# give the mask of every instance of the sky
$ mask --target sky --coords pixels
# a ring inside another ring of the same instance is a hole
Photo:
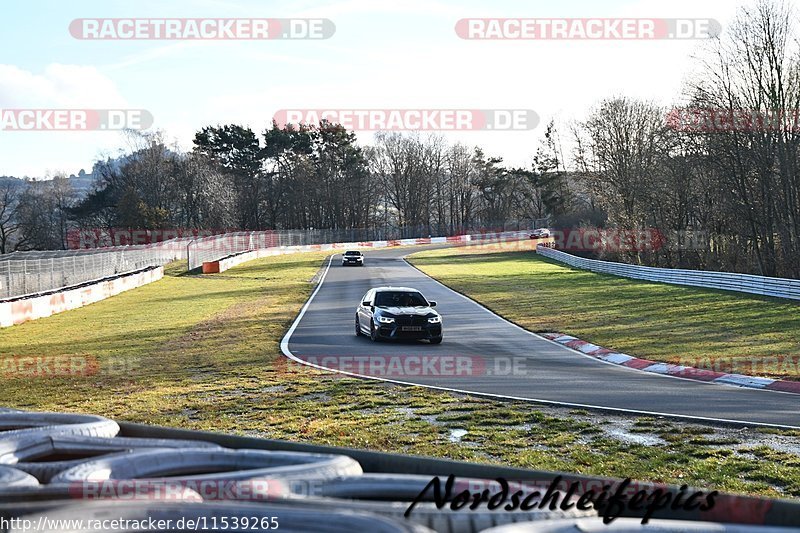
[[[608,0],[601,2],[586,0],[514,0],[294,1],[246,0],[100,1],[4,1],[4,30],[0,35],[0,109],[146,109],[154,118],[153,129],[161,130],[169,141],[189,150],[196,130],[209,125],[239,123],[262,133],[279,109],[533,109],[542,121],[531,130],[440,132],[448,141],[481,146],[488,155],[500,157],[512,166],[528,166],[549,120],[554,119],[566,138],[570,122],[584,118],[601,99],[621,95],[646,99],[665,106],[678,104],[695,57],[706,43],[701,40],[602,41],[550,40],[464,40],[455,33],[456,21],[469,17],[538,18],[636,17],[713,18],[721,23],[723,33],[742,0]],[[175,17],[254,18],[329,18],[335,25],[335,34],[326,40],[171,41],[80,40],[70,35],[69,24],[77,18],[171,18]],[[0,175],[43,177],[59,172],[90,171],[94,161],[127,150],[130,142],[118,131],[0,131]],[[374,132],[358,132],[359,143],[372,143]]]

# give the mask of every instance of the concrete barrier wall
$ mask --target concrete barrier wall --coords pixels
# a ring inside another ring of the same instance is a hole
[[[163,267],[156,267],[74,288],[69,288],[56,292],[9,301],[0,301],[0,327],[7,327],[19,324],[31,320],[48,317],[54,314],[84,306],[161,279],[164,273]]]

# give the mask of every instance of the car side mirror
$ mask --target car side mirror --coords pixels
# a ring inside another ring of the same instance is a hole
[[[436,301],[429,301],[429,306],[432,307],[436,307],[437,303]]]
[[[367,301],[363,301],[362,304],[362,306],[367,307],[371,307],[371,302]]]

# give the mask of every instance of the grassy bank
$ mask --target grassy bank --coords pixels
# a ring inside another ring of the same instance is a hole
[[[638,281],[574,269],[529,252],[502,252],[480,247],[424,251],[413,256],[411,262],[428,274],[485,305],[501,315],[533,331],[540,332],[552,331],[570,334],[599,345],[643,358],[723,371],[800,380],[800,303],[733,293]]]
[[[721,430],[654,419],[599,416],[584,412],[512,402],[504,403],[419,389],[350,379],[287,365],[279,350],[279,340],[313,288],[309,281],[322,265],[322,254],[301,254],[254,261],[218,275],[188,276],[177,266],[168,270],[163,280],[83,308],[0,331],[0,362],[5,363],[4,387],[0,388],[0,405],[22,408],[96,413],[123,420],[231,433],[527,467],[708,486],[737,492],[800,496],[800,461],[782,448],[793,443],[800,448],[800,434],[751,430]],[[14,375],[7,370],[22,356],[66,357],[89,361],[85,374],[68,377]],[[473,263],[470,269],[504,269],[503,258],[493,258],[486,267],[478,257],[438,259],[428,256],[424,268]],[[496,287],[479,296],[507,293],[507,274],[486,280]]]

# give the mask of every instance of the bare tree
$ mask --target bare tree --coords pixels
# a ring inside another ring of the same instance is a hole
[[[10,252],[19,229],[19,225],[17,213],[19,202],[19,196],[18,185],[9,179],[0,184],[0,254],[5,254]]]
[[[758,272],[763,274],[800,276],[800,138],[798,116],[800,109],[800,48],[796,39],[794,10],[782,2],[759,0],[754,7],[741,8],[736,20],[708,52],[697,80],[688,88],[693,106],[726,113],[730,117],[753,117],[750,123],[734,122],[729,130],[708,132],[703,138],[709,171],[719,176],[722,190],[730,192],[734,216],[745,222],[742,229],[748,237],[746,245],[754,254]]]

